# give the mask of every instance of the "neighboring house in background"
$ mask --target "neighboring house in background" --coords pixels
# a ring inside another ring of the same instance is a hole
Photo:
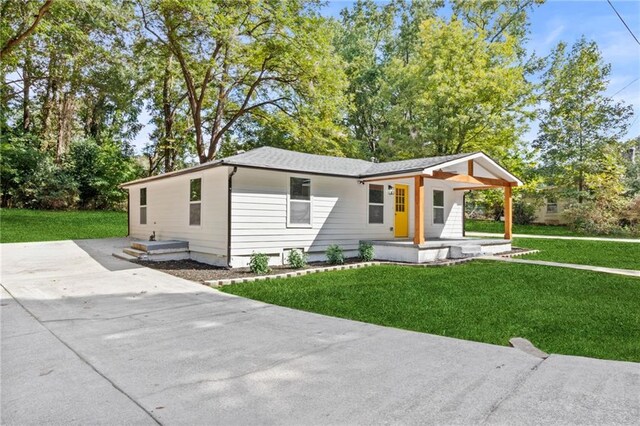
[[[347,257],[356,256],[360,240],[376,241],[376,251],[387,260],[401,260],[422,262],[450,256],[451,239],[463,244],[463,203],[465,190],[505,187],[505,202],[511,206],[511,188],[522,184],[519,180],[483,153],[463,154],[380,163],[354,159],[307,154],[268,147],[264,147],[187,169],[129,182],[122,186],[129,191],[129,234],[134,238],[147,240],[153,232],[157,239],[187,241],[190,259],[216,265],[236,267],[247,265],[252,252],[268,253],[271,264],[282,264],[292,248],[307,252],[311,261],[324,260],[327,247],[335,243],[343,248]],[[505,229],[505,240],[495,240],[482,245],[483,253],[510,250],[511,226],[509,213]]]
[[[570,205],[570,201],[566,200],[547,198],[536,210],[536,217],[534,223],[552,225],[561,225],[569,223],[568,219],[564,216],[564,210]]]

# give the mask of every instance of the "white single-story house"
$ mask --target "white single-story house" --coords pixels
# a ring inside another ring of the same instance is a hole
[[[290,250],[299,249],[307,253],[310,261],[325,260],[326,247],[337,243],[344,251],[346,257],[356,256],[360,241],[373,241],[376,258],[385,260],[423,262],[450,257],[461,257],[472,251],[487,253],[511,250],[511,190],[522,182],[482,152],[378,163],[357,159],[307,154],[268,147],[263,147],[186,169],[132,181],[122,185],[129,193],[129,236],[135,239],[146,240],[153,234],[158,241],[176,240],[189,245],[182,255],[197,261],[221,266],[236,267],[246,266],[252,253],[267,253],[273,265],[284,263]],[[464,195],[466,191],[499,187],[505,189],[505,240],[473,240],[464,238]]]

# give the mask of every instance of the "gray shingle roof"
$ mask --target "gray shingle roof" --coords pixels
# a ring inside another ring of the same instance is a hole
[[[427,168],[453,160],[471,155],[471,153],[461,153],[463,154],[458,154],[443,156],[430,157],[388,162],[378,163],[372,163],[371,166],[366,173],[366,176],[379,175],[393,173],[400,173],[408,171],[413,171]]]
[[[222,163],[231,165],[255,167],[271,169],[288,170],[301,172],[340,175],[357,177],[366,172],[373,163],[363,160],[340,157],[334,157],[304,153],[269,147],[261,147],[250,151],[222,159]]]
[[[426,168],[470,155],[471,154],[461,154],[378,163],[369,162],[364,160],[309,154],[269,147],[263,147],[222,159],[223,164],[232,165],[313,173],[337,175],[353,177],[364,177],[413,171]]]
[[[201,170],[224,165],[299,172],[303,173],[332,175],[359,178],[416,171],[467,156],[472,154],[461,154],[378,163],[357,159],[309,154],[269,147],[261,147],[250,151],[188,168],[155,176],[140,179],[122,184],[122,188],[144,182],[176,176]]]

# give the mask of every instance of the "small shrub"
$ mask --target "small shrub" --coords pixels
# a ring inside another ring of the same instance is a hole
[[[329,264],[339,265],[344,263],[344,254],[342,248],[337,245],[333,244],[328,247],[326,251],[326,256]]]
[[[269,264],[269,256],[264,253],[253,253],[250,258],[249,267],[252,273],[259,274],[265,274],[270,272]]]
[[[299,250],[294,249],[289,252],[289,254],[287,258],[287,262],[292,268],[296,269],[300,269],[304,268],[307,264],[307,254]]]
[[[366,262],[371,261],[373,260],[374,256],[374,250],[372,244],[367,242],[360,242],[359,247],[359,256],[361,260]]]
[[[532,224],[536,217],[536,208],[534,205],[521,200],[514,202],[513,219],[513,223],[519,225],[527,225]]]

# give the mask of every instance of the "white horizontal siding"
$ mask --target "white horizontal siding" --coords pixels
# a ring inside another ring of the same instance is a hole
[[[322,254],[330,244],[337,244],[353,255],[361,239],[394,239],[394,195],[388,194],[388,185],[408,184],[409,224],[409,237],[413,238],[414,208],[414,192],[413,179],[402,179],[372,183],[383,185],[385,189],[383,224],[368,224],[368,184],[362,185],[355,179],[239,168],[233,179],[231,241],[232,265],[237,266],[246,264],[249,255],[255,252],[262,252],[281,256],[290,248],[299,248],[312,253]],[[460,237],[462,233],[462,192],[454,192],[451,185],[437,180],[437,186],[445,190],[445,225],[433,226],[431,222],[432,190],[436,183],[425,179],[425,219],[427,237]],[[311,179],[312,217],[312,227],[287,227],[288,194],[290,177],[305,177]]]
[[[172,239],[188,241],[190,250],[200,254],[200,258],[205,259],[226,258],[227,250],[227,219],[228,167],[220,167],[148,182],[130,187],[130,235],[134,238],[147,240],[154,230],[158,240],[168,240]],[[189,205],[190,179],[202,178],[201,226],[189,226]],[[147,187],[147,225],[140,225],[140,188]]]

